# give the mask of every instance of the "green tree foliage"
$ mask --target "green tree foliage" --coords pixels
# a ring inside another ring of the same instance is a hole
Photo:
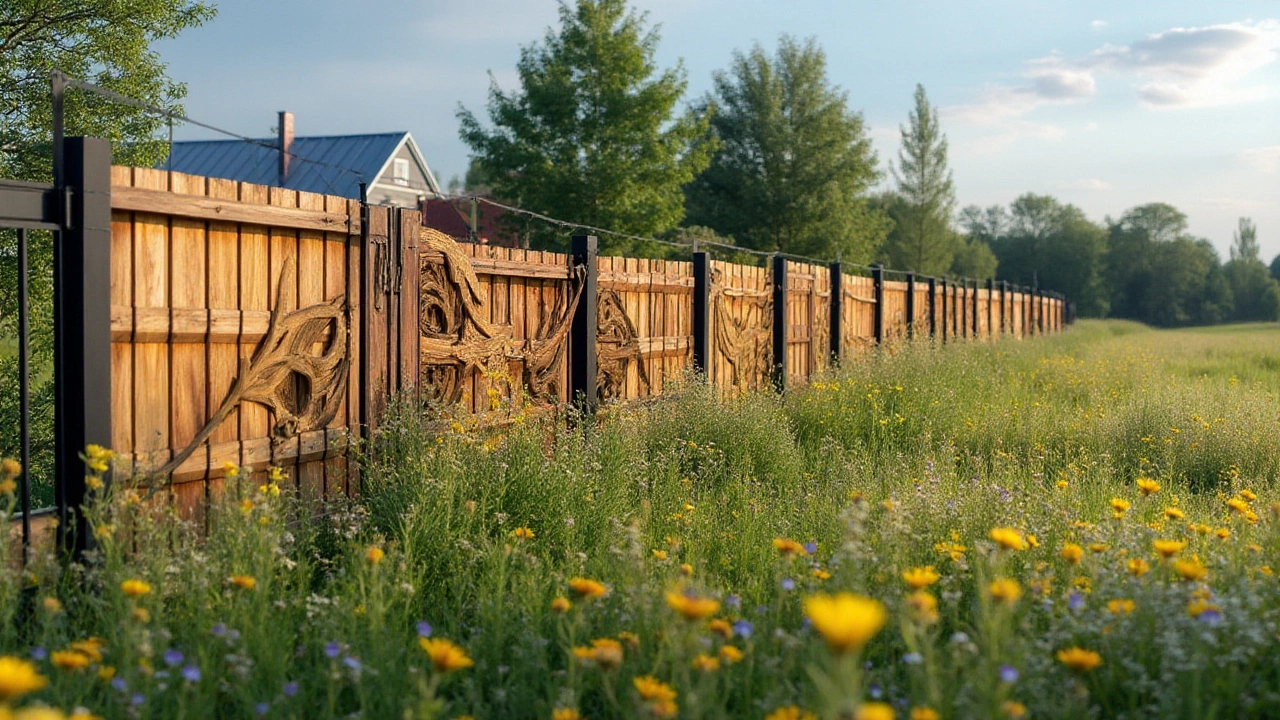
[[[1166,203],[1153,203],[1132,208],[1124,213],[1119,220],[1109,222],[1109,248],[1106,276],[1111,289],[1111,311],[1114,316],[1136,319],[1153,325],[1168,326],[1217,323],[1229,319],[1233,312],[1233,300],[1230,286],[1216,251],[1208,241],[1187,235],[1186,215]]]
[[[891,267],[939,276],[951,269],[958,253],[966,255],[959,265],[968,266],[980,256],[982,248],[963,243],[951,232],[950,219],[955,203],[953,179],[948,164],[948,146],[946,137],[941,130],[937,112],[930,104],[923,86],[917,84],[908,126],[900,126],[901,142],[897,166],[891,169],[897,184],[897,199],[890,207],[895,226],[886,239],[884,255]]]
[[[1014,201],[1007,210],[997,205],[984,210],[975,206],[966,207],[960,214],[960,225],[969,237],[989,243],[999,262],[997,275],[999,279],[1062,293],[1076,303],[1078,312],[1085,316],[1103,316],[1108,310],[1108,292],[1103,275],[1107,236],[1104,229],[1089,220],[1080,209],[1072,205],[1064,205],[1051,196],[1025,194]]]
[[[506,93],[492,82],[487,110],[493,129],[486,129],[470,110],[458,108],[462,139],[471,147],[478,166],[497,198],[554,217],[640,236],[655,235],[678,225],[684,216],[683,188],[706,166],[715,145],[707,140],[709,112],[676,114],[676,107],[687,86],[682,64],[661,72],[654,61],[660,36],[647,26],[646,16],[630,11],[625,0],[578,0],[573,4],[561,4],[559,30],[549,30],[542,42],[523,47],[517,66],[521,89]],[[535,222],[525,229],[541,247],[564,248],[568,234],[563,228],[548,228]],[[632,244],[605,236],[601,244],[612,251],[626,252]]]
[[[958,276],[984,280],[996,277],[999,260],[989,245],[980,238],[970,236],[954,235],[950,243],[954,249],[952,263],[950,269],[950,274]]]
[[[1229,260],[1222,268],[1234,302],[1234,310],[1230,319],[1241,321],[1273,321],[1280,318],[1280,284],[1274,279],[1259,257],[1260,250],[1257,240],[1256,225],[1248,218],[1240,218]]]
[[[170,79],[152,44],[207,21],[215,14],[212,5],[198,0],[5,0],[0,3],[0,177],[47,182],[52,179],[52,117],[49,79],[54,69],[153,105],[181,111],[177,103],[185,94],[185,86]],[[30,236],[29,257],[32,382],[33,456],[37,461],[31,471],[35,504],[51,503],[52,399],[52,236],[37,231]],[[71,88],[64,97],[64,118],[66,134],[94,136],[111,140],[114,162],[148,166],[163,158],[168,147],[155,138],[163,120],[142,111]],[[17,233],[0,229],[0,456],[15,457],[18,451],[17,324]]]
[[[868,262],[892,224],[884,214],[869,207],[866,192],[878,180],[877,161],[861,115],[849,109],[847,94],[828,81],[825,54],[812,39],[800,42],[784,34],[772,58],[758,43],[747,53],[735,53],[730,71],[715,74],[715,92],[704,101],[704,108],[715,108],[711,129],[720,146],[706,171],[688,188],[688,221],[736,238],[740,246],[760,250],[776,251],[833,259],[837,254],[856,262]]]

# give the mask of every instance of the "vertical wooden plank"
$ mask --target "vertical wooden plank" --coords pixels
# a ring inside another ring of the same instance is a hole
[[[269,231],[270,268],[269,277],[269,299],[272,309],[279,307],[285,312],[295,311],[298,307],[298,231],[271,227]],[[298,479],[296,468],[298,460],[298,438],[271,443],[271,462],[284,469],[290,481],[289,485],[296,491]],[[268,189],[269,204],[273,206],[295,208],[298,204],[298,192],[281,188],[272,187]],[[288,263],[293,263],[295,274],[293,283],[281,283],[280,279]]]
[[[300,229],[298,233],[297,277],[298,309],[322,303],[325,298],[325,254],[323,232]],[[323,433],[316,439],[314,429],[305,428],[303,438],[305,447],[300,446],[297,479],[301,496],[305,501],[314,502],[324,496],[324,476]],[[320,211],[325,210],[325,198],[321,195],[303,192],[298,194],[298,206],[302,209]],[[317,342],[310,350],[317,355],[323,351],[323,342]]]
[[[207,372],[205,338],[183,337],[170,340],[171,447],[175,453],[186,447],[207,420],[206,401]],[[205,222],[175,217],[171,221],[169,274],[171,321],[176,326],[178,318],[193,310],[203,310],[207,319],[207,240]],[[185,517],[193,517],[204,501],[205,489],[203,469],[198,475],[175,471],[173,489],[179,510]],[[177,194],[206,195],[204,178],[174,172],[170,179],[171,190]],[[208,445],[192,454],[191,461],[208,468]]]
[[[360,235],[350,235],[345,238],[345,250],[347,265],[345,280],[348,306],[348,339],[349,375],[347,390],[346,440],[349,444],[357,441],[363,432],[363,407],[361,395],[363,370],[367,365],[363,356],[363,336],[364,330],[362,310],[364,301],[362,290],[364,259],[362,241]],[[358,468],[355,462],[347,462],[347,471],[344,477],[344,491],[347,496],[354,496],[358,487]],[[350,199],[347,203],[349,217],[359,217],[362,211],[360,203]]]
[[[211,328],[235,330],[237,335],[240,327],[239,298],[240,265],[239,261],[240,237],[237,224],[229,222],[210,222],[208,230],[208,302]],[[238,349],[236,339],[230,341],[210,342],[207,347],[208,379],[206,390],[206,416],[217,412],[238,373]],[[222,491],[223,464],[227,462],[240,463],[240,450],[241,410],[239,406],[232,410],[224,422],[215,429],[209,439],[209,476],[218,480],[210,480],[210,497]],[[206,191],[210,197],[238,201],[238,183],[230,180],[209,178]]]
[[[362,298],[364,323],[362,327],[363,341],[362,345],[364,374],[361,385],[364,398],[362,403],[366,411],[365,424],[371,431],[376,428],[387,407],[387,399],[390,389],[388,378],[388,296],[386,283],[389,276],[388,265],[389,220],[387,207],[368,207],[367,242],[362,250],[362,271],[364,275],[364,289]]]
[[[130,334],[112,339],[112,447],[121,459],[131,461],[134,448],[133,338]],[[112,212],[111,240],[111,300],[114,312],[122,312],[132,321],[134,283],[132,282],[134,229],[133,216],[130,212]],[[131,167],[112,167],[112,187],[131,187],[133,180]]]
[[[148,341],[134,344],[133,390],[134,422],[133,436],[137,463],[141,469],[155,469],[168,460],[170,443],[169,349],[167,342]],[[134,217],[133,278],[133,301],[136,308],[167,309],[169,296],[169,225],[167,216],[138,212]],[[135,169],[134,186],[154,190],[168,191],[168,174],[155,170]]]
[[[259,341],[255,339],[245,339],[247,316],[266,318],[271,308],[272,280],[270,272],[270,245],[268,229],[263,226],[246,224],[239,227],[239,308],[242,313],[237,361],[251,359]],[[240,464],[250,471],[263,471],[269,463],[270,457],[269,426],[270,422],[268,409],[256,403],[243,403],[240,407]],[[268,187],[245,183],[238,183],[239,202],[260,205],[268,205]]]
[[[341,400],[334,418],[326,425],[323,493],[326,498],[334,497],[344,491],[347,465],[343,449],[336,449],[335,445],[346,441],[345,431],[348,427],[349,397],[356,385],[348,384],[346,392]],[[323,237],[324,261],[324,297],[326,301],[342,296],[346,296],[349,307],[352,297],[347,292],[347,278],[346,235],[339,233],[326,233]],[[333,196],[325,196],[325,211],[347,214],[348,200]],[[336,342],[347,344],[347,355],[349,366],[353,364],[349,344],[350,322],[348,336],[337,338]]]
[[[418,370],[420,356],[419,291],[420,287],[419,230],[422,226],[420,213],[406,209],[400,213],[401,229],[401,267],[399,341],[400,355],[398,372],[402,390],[412,398],[417,398]]]

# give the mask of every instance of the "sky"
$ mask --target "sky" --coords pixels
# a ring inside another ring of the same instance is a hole
[[[815,39],[827,54],[829,79],[845,91],[851,108],[863,114],[884,171],[896,156],[916,83],[923,84],[948,136],[958,206],[1005,204],[1030,191],[1075,204],[1097,221],[1146,202],[1168,202],[1187,214],[1192,234],[1210,239],[1226,259],[1239,216],[1255,220],[1265,262],[1280,253],[1280,7],[1276,0],[791,0],[632,0],[660,30],[659,66],[684,65],[688,102],[704,96],[735,53],[758,43],[771,52],[781,34]],[[292,111],[298,136],[409,130],[441,184],[466,171],[468,150],[458,137],[457,109],[462,106],[483,117],[491,81],[508,91],[518,88],[515,66],[522,47],[539,41],[558,21],[556,0],[309,0],[220,0],[215,20],[156,46],[173,79],[186,83],[188,116],[238,133],[264,137],[274,132],[277,110]],[[179,128],[179,140],[213,137],[206,129]]]

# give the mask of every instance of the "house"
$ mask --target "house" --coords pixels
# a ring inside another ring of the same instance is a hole
[[[459,241],[508,247],[521,247],[521,237],[504,223],[507,211],[493,205],[467,197],[439,197],[426,199],[422,204],[422,224],[449,235]]]
[[[241,140],[179,141],[173,143],[170,158],[159,166],[179,172],[356,199],[360,198],[360,183],[367,184],[367,197],[370,204],[418,208],[429,198],[441,196],[440,188],[416,143],[409,132],[329,136],[294,137],[292,113],[280,112],[277,137],[249,142]]]

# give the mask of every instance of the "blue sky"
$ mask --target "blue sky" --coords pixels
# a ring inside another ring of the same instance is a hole
[[[815,38],[828,54],[830,79],[847,91],[851,106],[864,114],[884,168],[895,155],[916,82],[923,83],[942,115],[960,204],[1006,204],[1023,192],[1045,193],[1078,205],[1097,221],[1143,202],[1168,201],[1188,214],[1192,233],[1211,239],[1225,257],[1239,215],[1255,219],[1266,262],[1280,252],[1280,4],[1272,0],[1033,0],[828,0],[634,0],[661,29],[660,64],[685,63],[691,99],[708,91],[714,71],[727,67],[733,52],[759,42],[771,50],[782,33]],[[555,0],[390,0],[285,2],[278,0],[221,0],[216,20],[157,47],[175,79],[188,83],[188,115],[254,137],[270,134],[278,109],[294,111],[298,135],[410,130],[442,183],[465,170],[468,151],[458,138],[457,105],[483,113],[490,73],[504,89],[515,87],[514,67],[521,46],[539,40],[558,17]],[[210,137],[208,131],[179,129],[178,138]]]

